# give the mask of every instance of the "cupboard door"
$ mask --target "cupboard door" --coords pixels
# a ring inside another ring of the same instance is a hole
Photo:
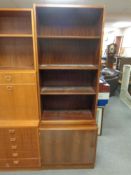
[[[14,95],[14,91],[13,87],[14,88],[13,86],[5,85],[0,85],[0,120],[4,120],[13,119],[14,117],[14,98],[13,100]]]
[[[38,104],[37,93],[37,89],[36,85],[0,85],[0,119],[3,120],[11,120],[9,119],[18,120],[34,120],[38,119]]]
[[[59,128],[60,129],[50,128],[42,130],[41,129],[41,134],[40,139],[41,143],[41,147],[42,165],[46,167],[70,167],[72,168],[77,166],[78,167],[92,167],[94,166],[96,150],[97,129],[95,125],[93,128],[88,127],[83,129],[82,128],[74,127],[75,128],[68,127],[67,129]]]

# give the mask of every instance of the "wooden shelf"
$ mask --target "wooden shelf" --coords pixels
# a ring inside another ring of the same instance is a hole
[[[66,35],[68,36],[64,36],[60,35],[62,36],[58,35],[59,36],[53,35],[55,36],[51,35],[53,36],[49,35],[44,35],[46,36],[42,35],[38,35],[38,38],[41,39],[85,39],[83,40],[90,39],[99,39],[102,37],[98,36],[70,36]]]
[[[19,38],[23,38],[21,37],[25,38],[23,37],[27,38],[29,37],[29,38],[34,36],[31,34],[0,34],[0,38],[5,38],[3,37],[7,38],[5,37],[9,38],[7,37],[12,38],[14,37]]]
[[[69,111],[62,110],[64,111],[44,111],[42,114],[42,120],[92,120],[93,118],[93,116],[90,110],[85,110],[73,111],[75,110],[71,111],[67,110]]]
[[[49,69],[53,70],[62,69],[60,70],[64,69],[62,70],[66,69],[67,70],[74,69],[78,70],[76,69],[81,70],[97,70],[98,68],[98,66],[97,65],[87,64],[89,65],[83,64],[42,64],[44,65],[40,65],[39,68],[39,69],[44,70],[51,70]]]
[[[44,87],[42,88],[41,89],[41,95],[49,95],[53,94],[51,95],[55,94],[53,95],[60,94],[68,94],[66,95],[73,94],[85,94],[92,95],[96,94],[96,93],[93,87]]]
[[[6,67],[0,66],[0,70],[34,70],[34,69],[33,65],[32,67],[25,67],[27,66],[21,67]]]

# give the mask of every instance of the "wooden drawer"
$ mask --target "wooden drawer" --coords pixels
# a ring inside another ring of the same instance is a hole
[[[43,128],[41,128],[40,131],[41,152],[42,160],[42,165],[49,168],[51,167],[55,168],[60,167],[66,168],[85,167],[94,167],[96,152],[97,131],[97,129],[96,125],[92,126],[81,125],[81,126],[53,126],[54,125]]]
[[[1,142],[0,147],[0,157],[1,159],[18,158],[38,158],[40,157],[39,152],[39,146],[38,129],[36,128],[28,128],[24,127],[26,128],[1,128],[0,131],[0,138]]]
[[[34,83],[36,84],[36,76],[35,72],[20,72],[22,73],[16,72],[10,72],[6,73],[4,72],[0,72],[0,84],[33,84],[31,83],[35,84]]]
[[[7,170],[9,168],[36,168],[40,167],[40,159],[32,158],[30,159],[0,159],[0,167],[1,169],[5,169]]]

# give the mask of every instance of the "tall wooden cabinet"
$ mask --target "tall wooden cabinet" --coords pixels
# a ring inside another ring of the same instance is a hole
[[[0,9],[0,98],[0,161],[0,168],[6,169],[13,168],[31,168],[40,167],[39,139],[38,131],[39,117],[38,106],[37,87],[36,70],[35,47],[34,39],[33,16],[33,11],[30,9]]]
[[[94,167],[96,152],[97,133],[96,118],[95,120],[97,102],[98,88],[98,84],[100,65],[102,34],[103,12],[103,8],[72,5],[35,5],[34,9],[37,46],[38,66],[38,81],[40,108],[40,138],[41,152],[42,166],[45,168],[61,168]]]
[[[45,168],[93,168],[95,164],[97,137],[96,112],[98,91],[102,37],[103,7],[97,7],[74,5],[47,5],[34,5],[34,9],[0,9],[0,169],[4,169]]]

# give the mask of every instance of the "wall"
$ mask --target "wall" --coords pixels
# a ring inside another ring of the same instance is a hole
[[[123,56],[127,57],[131,57],[131,27],[127,27],[129,28],[125,28],[123,34],[124,35],[122,47],[124,48]]]

